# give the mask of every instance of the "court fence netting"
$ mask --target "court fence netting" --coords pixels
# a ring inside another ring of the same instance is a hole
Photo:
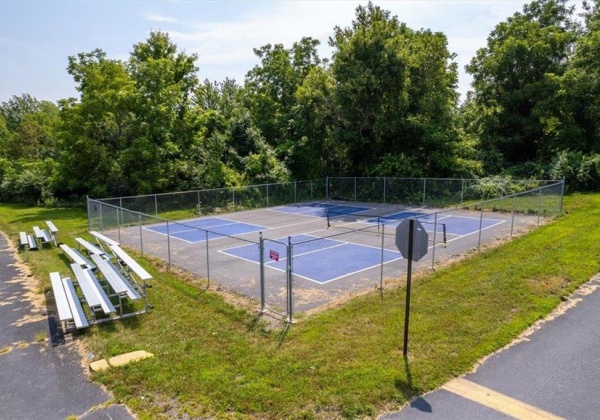
[[[441,262],[480,249],[485,244],[508,239],[562,213],[565,180],[451,179],[381,177],[377,178],[328,177],[317,180],[100,199],[87,198],[88,227],[140,252],[164,259],[169,265],[178,267],[234,292],[255,300],[261,311],[277,314],[292,323],[298,313],[311,311],[373,288],[381,290],[388,284],[402,284],[406,262],[400,256],[395,244],[395,227],[402,219],[411,218],[421,221],[429,233],[429,253],[413,266],[415,270],[432,268]],[[225,217],[228,221],[257,224],[261,230],[242,234],[231,234],[195,225],[191,222],[201,217]],[[309,216],[277,210],[283,206],[303,204],[324,210]],[[186,240],[177,232],[186,232],[194,240]],[[360,211],[344,211],[357,205]],[[150,227],[161,226],[160,232]]]

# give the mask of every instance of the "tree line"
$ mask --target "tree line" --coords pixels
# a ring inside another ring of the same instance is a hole
[[[584,3],[581,14],[566,0],[535,0],[494,28],[466,69],[473,77],[472,89],[462,104],[457,93],[458,69],[444,33],[409,28],[389,12],[371,3],[357,7],[355,18],[349,27],[335,27],[328,43],[334,51],[329,59],[318,56],[319,41],[306,36],[290,46],[268,44],[253,50],[260,62],[248,71],[242,84],[234,80],[212,81],[199,79],[198,56],[181,51],[165,32],[153,31],[145,41],[134,45],[128,60],[111,59],[99,49],[69,57],[67,70],[74,81],[80,97],[61,99],[56,104],[24,94],[0,103],[0,199],[48,205],[79,200],[84,196],[104,197],[322,178],[327,175],[346,176],[566,178],[570,189],[591,189],[600,187],[600,0]]]

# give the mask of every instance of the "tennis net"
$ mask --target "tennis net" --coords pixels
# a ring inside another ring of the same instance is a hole
[[[419,221],[425,228],[429,232],[436,232],[437,235],[430,235],[430,241],[433,242],[435,237],[435,241],[444,245],[447,245],[447,231],[446,224],[441,222],[437,221],[434,214],[410,211],[405,211],[389,214],[346,213],[334,210],[327,210],[327,229],[335,229],[353,231],[379,235],[383,233],[386,235],[395,235],[395,229],[403,220],[412,219]],[[386,229],[381,229],[384,224]]]

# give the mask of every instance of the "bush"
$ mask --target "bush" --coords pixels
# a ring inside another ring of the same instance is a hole
[[[555,179],[565,178],[568,191],[578,190],[576,191],[597,190],[600,186],[600,154],[585,155],[580,152],[566,150],[558,153],[552,163],[552,167],[550,171],[550,176]]]
[[[3,159],[0,183],[0,197],[2,201],[13,202],[18,202],[30,205],[52,205],[54,202],[54,197],[51,186],[53,173],[56,167],[56,162],[50,158],[45,160],[33,162],[26,162],[18,160],[12,163]]]

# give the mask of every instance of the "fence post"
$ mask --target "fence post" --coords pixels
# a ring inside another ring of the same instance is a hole
[[[167,240],[168,258],[168,265],[170,268],[171,264],[171,259],[170,242],[169,223],[168,219],[166,223],[167,229]]]
[[[104,231],[103,226],[103,212],[102,210],[103,206],[101,202],[99,207],[100,209],[99,213],[100,215],[100,231],[102,232]]]
[[[262,230],[259,234],[259,258],[260,264],[259,262],[260,272],[260,285],[261,307],[261,312],[264,312],[265,308],[265,289],[264,266],[264,240]]]
[[[461,191],[461,200],[460,202],[462,206],[464,198],[464,193],[465,181],[464,179],[460,180],[462,181],[461,184],[462,182]]]
[[[142,227],[141,214],[138,214],[139,227],[140,237],[140,246],[142,256],[144,254],[143,243],[143,231]]]
[[[563,212],[564,197],[565,185],[565,178],[563,178],[561,184],[561,197],[560,201],[559,214],[562,214]]]
[[[512,210],[511,227],[510,236],[512,239],[514,226],[515,214],[515,204],[516,196],[513,196],[512,205]]]
[[[201,208],[202,208],[200,196],[200,190],[197,190],[197,196],[198,207],[197,209],[199,217],[201,214]]]
[[[291,236],[288,236],[287,259],[287,270],[288,283],[287,287],[288,291],[288,323],[293,323],[293,314],[292,281],[292,247]]]
[[[297,181],[294,181],[294,203],[297,203]]]
[[[357,202],[357,177],[354,177],[354,202]]]
[[[386,203],[386,178],[384,175],[383,180],[383,203]]]
[[[542,188],[540,188],[538,198],[538,205],[537,220],[537,224],[539,227],[540,221],[541,208]]]
[[[91,207],[89,206],[91,205],[90,200],[88,195],[86,195],[87,212],[88,220],[88,232],[93,230],[91,227],[91,214],[92,214],[90,210]]]
[[[326,183],[325,189],[326,191],[326,200],[329,200],[329,183],[328,179],[329,177],[327,176],[325,181]]]
[[[384,257],[384,249],[385,229],[385,224],[382,225],[381,238],[382,238],[381,243],[381,252],[380,273],[380,292],[383,293],[383,277]],[[378,219],[378,223],[379,225],[379,221]]]
[[[120,216],[120,214],[122,218],[121,209],[122,208],[118,208],[116,214],[117,212],[117,223],[118,237],[118,241],[121,242],[121,231],[120,227],[121,223]]]
[[[117,210],[117,216],[118,230],[118,234],[119,242],[121,242],[120,222],[121,221],[123,221],[123,211],[122,198],[119,198],[119,207]],[[119,216],[120,214],[120,218],[119,220]]]
[[[427,178],[423,178],[423,200],[422,204],[423,208],[425,206],[426,192],[426,182]]]
[[[157,195],[156,194],[154,195],[155,201],[154,199],[155,203],[155,216],[158,216],[158,208]]]
[[[266,184],[266,207],[269,207],[269,184]]]
[[[480,223],[479,230],[478,247],[478,251],[480,251],[481,242],[482,230],[483,211],[483,205],[480,210]]]
[[[206,259],[207,271],[207,275],[208,285],[210,285],[210,276],[209,257],[209,239],[208,230],[205,231],[206,252]]]
[[[232,187],[232,204],[235,209],[235,189],[236,188]]]
[[[312,203],[313,199],[313,180],[311,180],[310,183],[310,200]]]
[[[431,269],[434,270],[435,259],[435,255],[437,235],[437,226],[438,214],[436,211],[434,218],[434,227],[433,238],[432,257],[432,262]]]

